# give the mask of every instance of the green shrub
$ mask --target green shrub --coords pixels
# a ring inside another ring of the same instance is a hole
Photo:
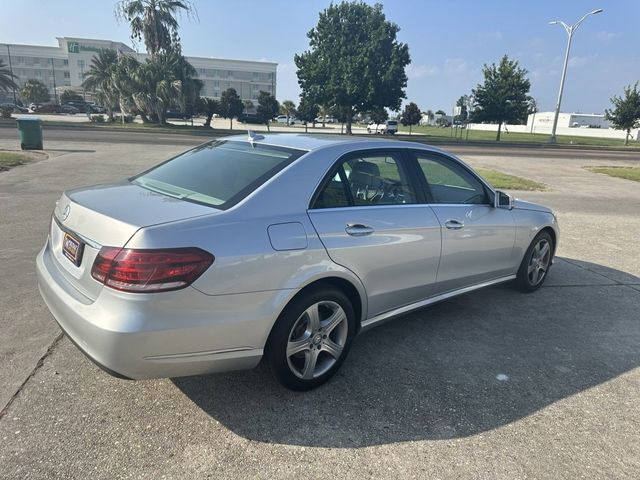
[[[11,118],[12,110],[8,108],[2,108],[0,111],[0,118],[7,119]]]
[[[105,119],[103,115],[99,114],[100,115],[91,115],[90,118],[91,123],[104,123],[105,121]]]
[[[132,123],[134,117],[131,115],[124,114],[124,123]],[[114,123],[122,123],[122,116],[120,115],[115,115],[114,118]]]

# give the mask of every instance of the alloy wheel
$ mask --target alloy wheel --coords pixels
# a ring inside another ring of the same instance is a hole
[[[549,241],[543,237],[538,242],[533,249],[527,269],[527,276],[529,283],[533,286],[535,286],[542,282],[547,272],[551,258],[551,247]]]
[[[314,379],[324,374],[336,363],[343,353],[348,338],[348,323],[345,311],[338,303],[331,301],[320,301],[310,306],[298,317],[289,334],[286,350],[287,362],[290,369],[297,377],[306,380]]]

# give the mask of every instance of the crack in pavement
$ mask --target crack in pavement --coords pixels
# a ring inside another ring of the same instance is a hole
[[[64,333],[60,332],[37,362],[35,366],[30,373],[26,378],[21,384],[13,395],[9,399],[0,412],[0,421],[8,411],[10,407],[20,394],[24,388],[30,380],[37,372],[43,365],[45,360],[53,351],[56,346],[57,346],[64,336]]]

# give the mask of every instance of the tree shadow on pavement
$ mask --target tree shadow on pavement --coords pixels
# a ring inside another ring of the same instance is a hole
[[[532,294],[522,294],[506,286],[498,286],[459,297],[405,316],[365,333],[357,338],[344,366],[329,383],[313,391],[304,393],[291,392],[277,385],[264,365],[251,371],[174,379],[175,385],[203,410],[236,434],[254,441],[321,447],[358,447],[416,440],[464,437],[496,428],[518,420],[551,404],[609,380],[640,365],[640,324],[636,315],[640,308],[640,277],[599,265],[559,258],[551,270],[547,286]]]

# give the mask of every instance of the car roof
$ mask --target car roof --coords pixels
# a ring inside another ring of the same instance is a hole
[[[439,149],[420,143],[411,142],[388,139],[353,136],[346,136],[335,134],[319,134],[261,133],[255,132],[253,141],[257,144],[262,144],[308,151],[312,151],[331,146],[344,145],[349,143],[358,148],[418,148],[439,151]],[[249,138],[247,134],[224,137],[219,140],[238,141],[246,142]]]

